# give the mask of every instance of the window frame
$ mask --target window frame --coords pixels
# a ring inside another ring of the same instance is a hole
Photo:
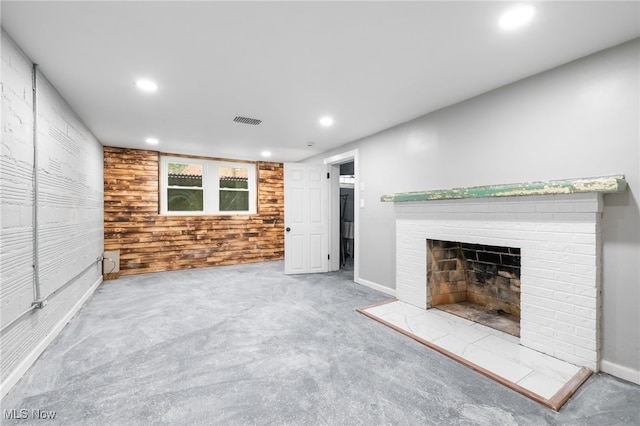
[[[257,166],[255,162],[248,162],[212,159],[200,157],[179,156],[167,154],[161,154],[159,195],[160,203],[160,214],[170,216],[245,215],[257,214],[257,192],[258,188],[257,181]],[[169,163],[177,163],[198,164],[203,166],[203,211],[168,211],[168,167]],[[229,190],[229,188],[220,188],[220,178],[219,171],[220,167],[246,168],[248,172],[249,209],[245,211],[221,211],[219,206],[220,190]]]

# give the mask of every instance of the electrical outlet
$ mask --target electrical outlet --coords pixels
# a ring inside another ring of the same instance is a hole
[[[119,249],[114,251],[105,251],[103,254],[103,274],[108,274],[115,273],[119,272],[120,256]]]

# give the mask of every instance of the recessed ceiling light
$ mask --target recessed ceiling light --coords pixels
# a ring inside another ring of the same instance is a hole
[[[261,155],[264,157],[271,157],[272,153],[269,151],[262,151]]]
[[[159,141],[157,138],[147,138],[145,141],[147,144],[156,145],[160,142]]]
[[[324,127],[328,127],[332,125],[333,125],[334,121],[332,117],[328,116],[323,116],[319,121],[320,125],[321,125]]]
[[[499,21],[499,25],[502,29],[507,30],[515,29],[524,25],[530,21],[535,14],[535,10],[533,6],[529,5],[520,5],[508,11],[502,15]]]
[[[141,90],[147,92],[155,92],[158,88],[157,84],[150,80],[143,79],[135,81],[135,85]]]

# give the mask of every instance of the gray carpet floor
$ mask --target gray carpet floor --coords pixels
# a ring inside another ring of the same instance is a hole
[[[29,410],[29,419],[12,421],[3,418],[3,424],[122,425],[126,424],[317,425],[630,425],[640,423],[640,387],[604,374],[593,375],[557,413],[356,312],[356,308],[387,300],[389,296],[351,282],[351,271],[313,275],[284,276],[282,261],[131,276],[105,282],[2,402],[2,410]],[[31,410],[56,411],[56,418],[46,421],[32,418]]]

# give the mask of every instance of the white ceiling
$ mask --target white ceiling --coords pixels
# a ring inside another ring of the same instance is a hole
[[[515,4],[511,2],[435,2],[431,1],[343,2],[217,2],[209,1],[189,2],[1,1],[2,26],[49,79],[104,145],[158,150],[167,152],[253,160],[261,159],[261,150],[272,151],[272,161],[297,161],[512,82],[639,36],[640,3],[636,1],[533,2],[537,16],[528,26],[506,34],[496,26],[501,14]],[[148,95],[135,89],[134,80],[144,77],[156,80],[159,90]],[[258,127],[232,122],[237,115],[263,120]],[[317,122],[325,113],[334,117],[336,125],[324,129]],[[158,137],[160,144],[152,148],[143,141],[150,136]]]

